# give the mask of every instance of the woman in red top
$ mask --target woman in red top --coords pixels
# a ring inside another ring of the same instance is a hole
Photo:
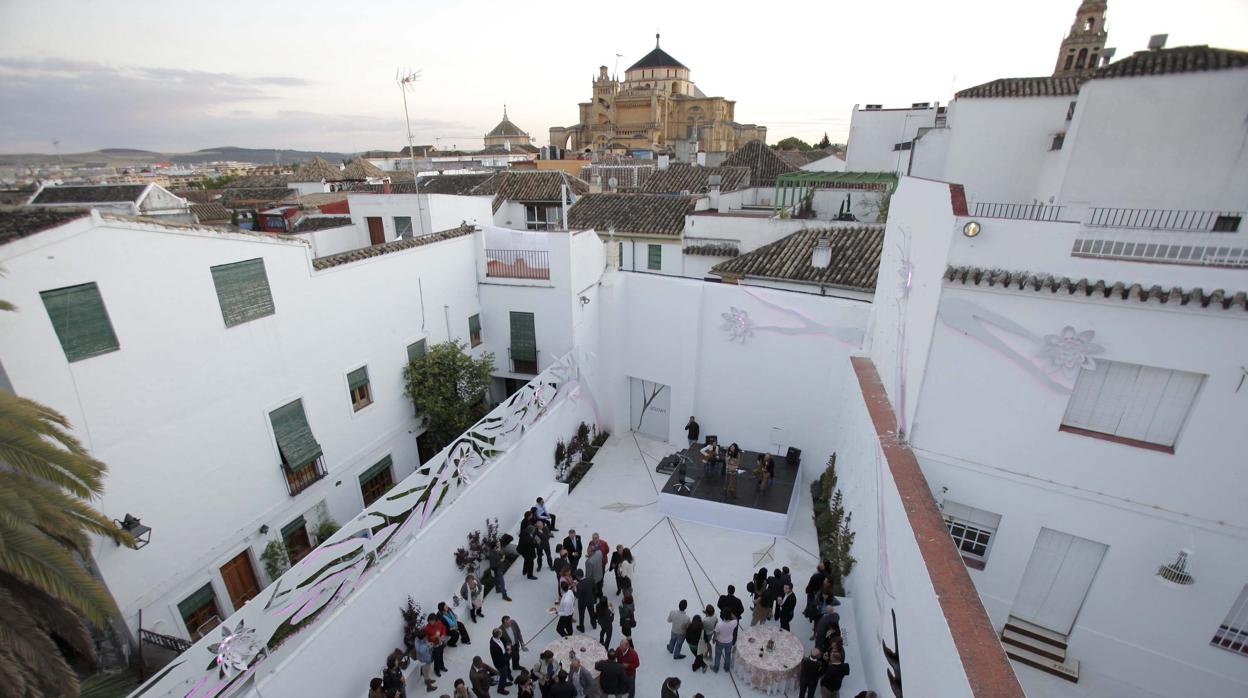
[[[443,656],[445,647],[445,640],[447,632],[446,626],[435,612],[428,615],[428,621],[425,627],[425,634],[432,651],[433,667],[438,677],[444,672],[448,671],[445,665]]]

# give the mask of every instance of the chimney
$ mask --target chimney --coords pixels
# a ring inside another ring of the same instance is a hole
[[[721,175],[715,174],[708,176],[707,181],[708,187],[709,208],[717,211],[720,210],[721,179]]]
[[[830,265],[831,259],[830,239],[826,234],[822,234],[817,240],[814,248],[812,252],[811,265],[816,268],[825,269]]]
[[[667,170],[669,166],[669,156],[665,154],[658,155],[657,166],[657,170]]]
[[[383,181],[383,194],[391,194],[391,183],[390,178],[386,177]]]

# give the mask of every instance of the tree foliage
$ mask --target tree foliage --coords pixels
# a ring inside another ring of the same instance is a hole
[[[439,449],[448,444],[480,419],[488,410],[487,394],[494,366],[494,354],[487,352],[475,359],[465,351],[466,346],[463,342],[448,341],[431,346],[425,354],[412,360],[404,370],[405,394],[412,400],[416,413],[426,420],[426,432]]]
[[[814,147],[818,149],[827,149],[832,145],[826,132],[825,131],[822,138]]]
[[[774,147],[781,150],[791,150],[808,151],[812,149],[811,145],[795,137],[788,137],[778,142]]]
[[[834,452],[829,458],[826,469],[811,485],[815,523],[821,558],[831,563],[828,572],[832,579],[834,595],[844,596],[844,580],[851,572],[856,562],[851,552],[855,535],[851,528],[852,514],[844,509],[842,492],[837,487],[835,464],[836,456]]]

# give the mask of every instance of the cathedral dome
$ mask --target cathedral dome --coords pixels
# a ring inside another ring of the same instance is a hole
[[[523,131],[510,120],[504,111],[503,119],[486,136],[527,136],[528,134]]]
[[[659,35],[656,33],[656,47],[628,69],[629,72],[639,69],[658,68],[672,68],[689,69],[658,46]]]

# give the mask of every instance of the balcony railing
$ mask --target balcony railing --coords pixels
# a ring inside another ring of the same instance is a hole
[[[524,250],[486,249],[486,276],[493,278],[536,279],[548,280],[550,276],[549,254],[548,250]]]
[[[1058,205],[976,202],[974,206],[974,216],[979,217],[1052,222],[1060,221],[1063,207]]]
[[[1242,213],[1199,210],[1144,209],[1096,207],[1091,209],[1086,224],[1091,227],[1101,227],[1198,232],[1237,232],[1242,218]]]
[[[323,469],[321,457],[295,470],[283,469],[286,476],[290,496],[294,497],[327,475]]]
[[[518,359],[513,356],[512,349],[508,347],[508,354],[511,365],[511,372],[516,373],[534,375],[539,374],[537,357],[541,354],[536,348],[533,353],[534,359]]]

